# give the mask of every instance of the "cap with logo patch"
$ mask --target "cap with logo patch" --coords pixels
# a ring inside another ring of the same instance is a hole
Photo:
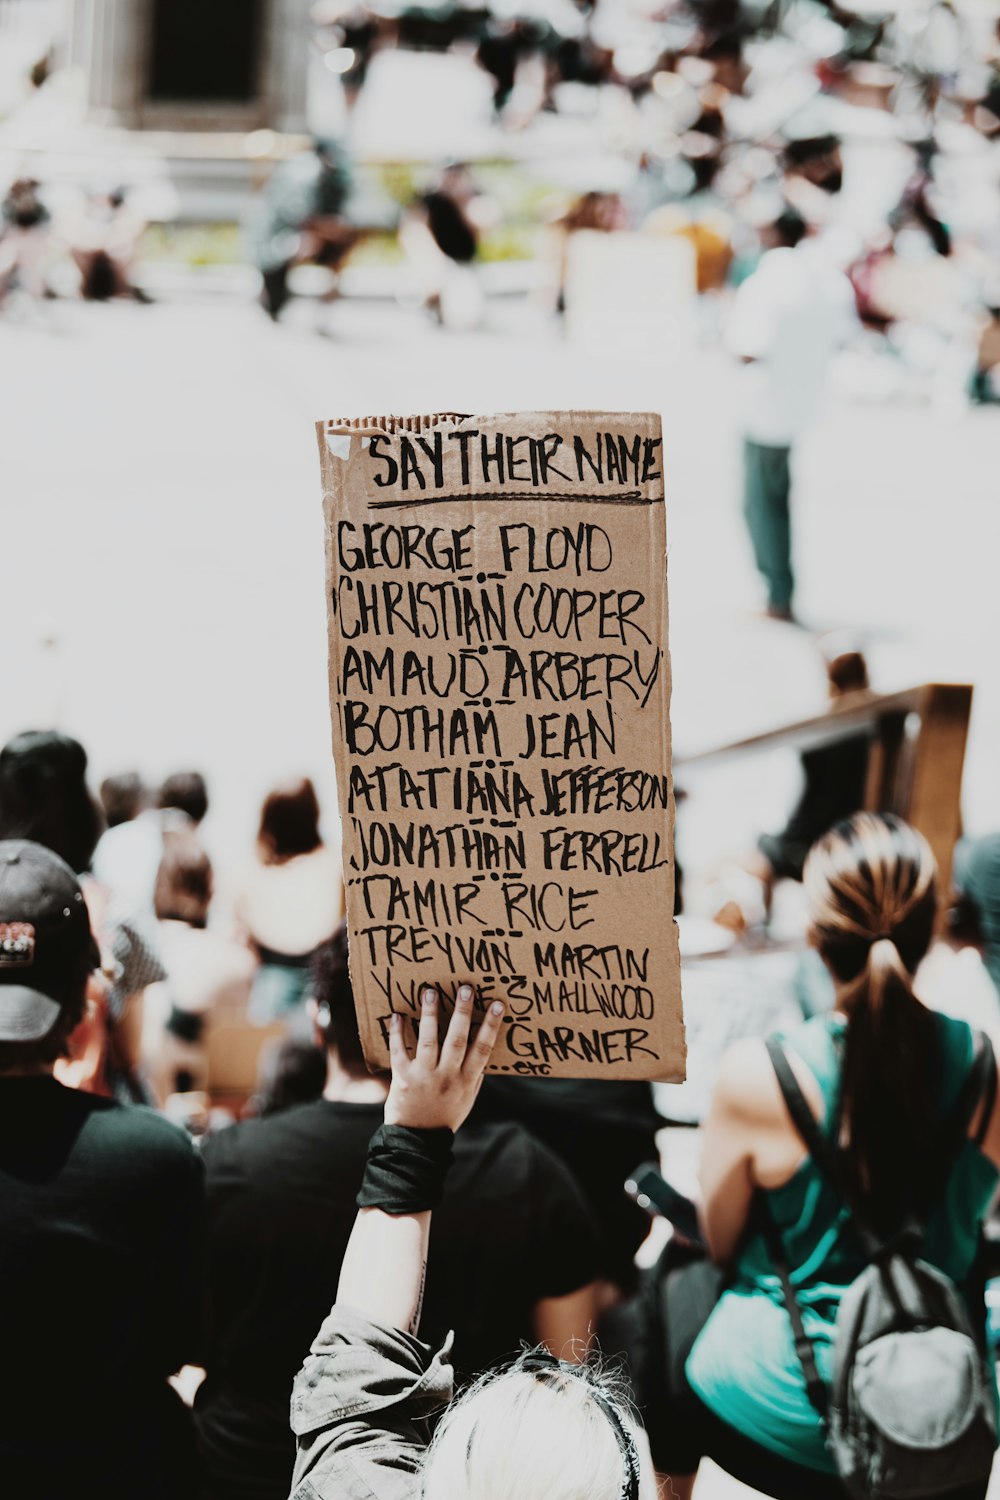
[[[61,858],[43,846],[26,840],[0,840],[0,1042],[31,1042],[45,1037],[55,1024],[72,987],[88,969],[97,967],[100,961],[84,898],[74,873]]]

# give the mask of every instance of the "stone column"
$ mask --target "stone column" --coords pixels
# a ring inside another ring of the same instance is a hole
[[[264,88],[266,99],[267,124],[277,131],[300,132],[307,130],[307,88],[310,30],[309,13],[312,0],[271,0],[267,20]]]
[[[85,74],[88,119],[98,124],[134,126],[139,123],[145,80],[149,16],[147,0],[73,0],[70,58]]]

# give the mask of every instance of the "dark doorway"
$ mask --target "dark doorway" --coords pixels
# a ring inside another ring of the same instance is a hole
[[[148,98],[152,101],[171,101],[247,104],[258,96],[265,0],[153,0]]]

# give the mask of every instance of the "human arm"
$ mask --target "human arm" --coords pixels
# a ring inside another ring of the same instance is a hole
[[[414,1500],[429,1421],[448,1403],[453,1386],[447,1346],[434,1355],[409,1332],[418,1324],[430,1218],[435,1183],[401,1171],[395,1187],[384,1163],[381,1191],[367,1171],[360,1199],[384,1196],[386,1206],[361,1207],[342,1266],[337,1299],[294,1383],[290,1418],[297,1445],[292,1494],[305,1500]],[[438,1046],[438,996],[424,991],[415,1056],[408,1057],[398,1020],[389,1034],[393,1079],[385,1111],[390,1166],[394,1129],[451,1133],[470,1112],[499,1030],[503,1006],[491,1005],[474,1041],[468,1042],[473,1006],[472,988],[462,986],[443,1046]]]
[[[474,1004],[472,986],[461,986],[443,1045],[438,1042],[439,997],[434,989],[424,989],[415,1057],[407,1057],[400,1015],[393,1015],[390,1036],[392,1082],[385,1106],[385,1124],[413,1130],[455,1131],[469,1114],[482,1083],[486,1065],[499,1032],[502,1003],[493,1002],[473,1042],[468,1043]],[[337,1299],[379,1322],[414,1332],[418,1323],[425,1275],[431,1211],[396,1214],[374,1207],[360,1208],[343,1262]]]
[[[585,1360],[592,1347],[598,1308],[598,1284],[592,1281],[568,1294],[542,1298],[535,1304],[533,1321],[536,1339],[558,1358],[579,1364]]]
[[[704,1126],[700,1169],[701,1209],[705,1238],[714,1261],[728,1264],[737,1253],[749,1219],[755,1188],[773,1189],[787,1182],[805,1155],[805,1149],[789,1117],[766,1048],[760,1039],[746,1039],[734,1045],[723,1057]],[[806,1066],[791,1051],[788,1058],[813,1113],[821,1117],[824,1103],[817,1084]]]
[[[704,1124],[699,1178],[702,1196],[701,1210],[705,1239],[713,1260],[724,1263],[732,1259],[748,1219],[753,1191],[750,1146],[741,1107],[741,1056],[745,1058],[744,1043],[726,1053],[722,1061]]]
[[[599,1281],[603,1268],[598,1227],[592,1208],[573,1172],[562,1158],[539,1141],[526,1137],[530,1144],[529,1196],[532,1239],[525,1255],[525,1271],[535,1299],[532,1311],[532,1325],[536,1340],[558,1357],[576,1361],[585,1359],[593,1341],[598,1308]]]

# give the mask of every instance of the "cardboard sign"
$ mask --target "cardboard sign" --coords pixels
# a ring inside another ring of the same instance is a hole
[[[352,979],[366,1058],[371,1066],[387,1066],[389,1016],[401,1012],[413,1039],[423,984],[438,983],[448,1010],[459,983],[473,982],[483,1005],[502,995],[508,1008],[490,1068],[511,1075],[682,1080],[685,1058],[674,898],[663,458],[659,419],[654,415],[560,412],[471,417],[448,414],[329,421],[318,424],[326,519],[330,694],[343,841]]]

